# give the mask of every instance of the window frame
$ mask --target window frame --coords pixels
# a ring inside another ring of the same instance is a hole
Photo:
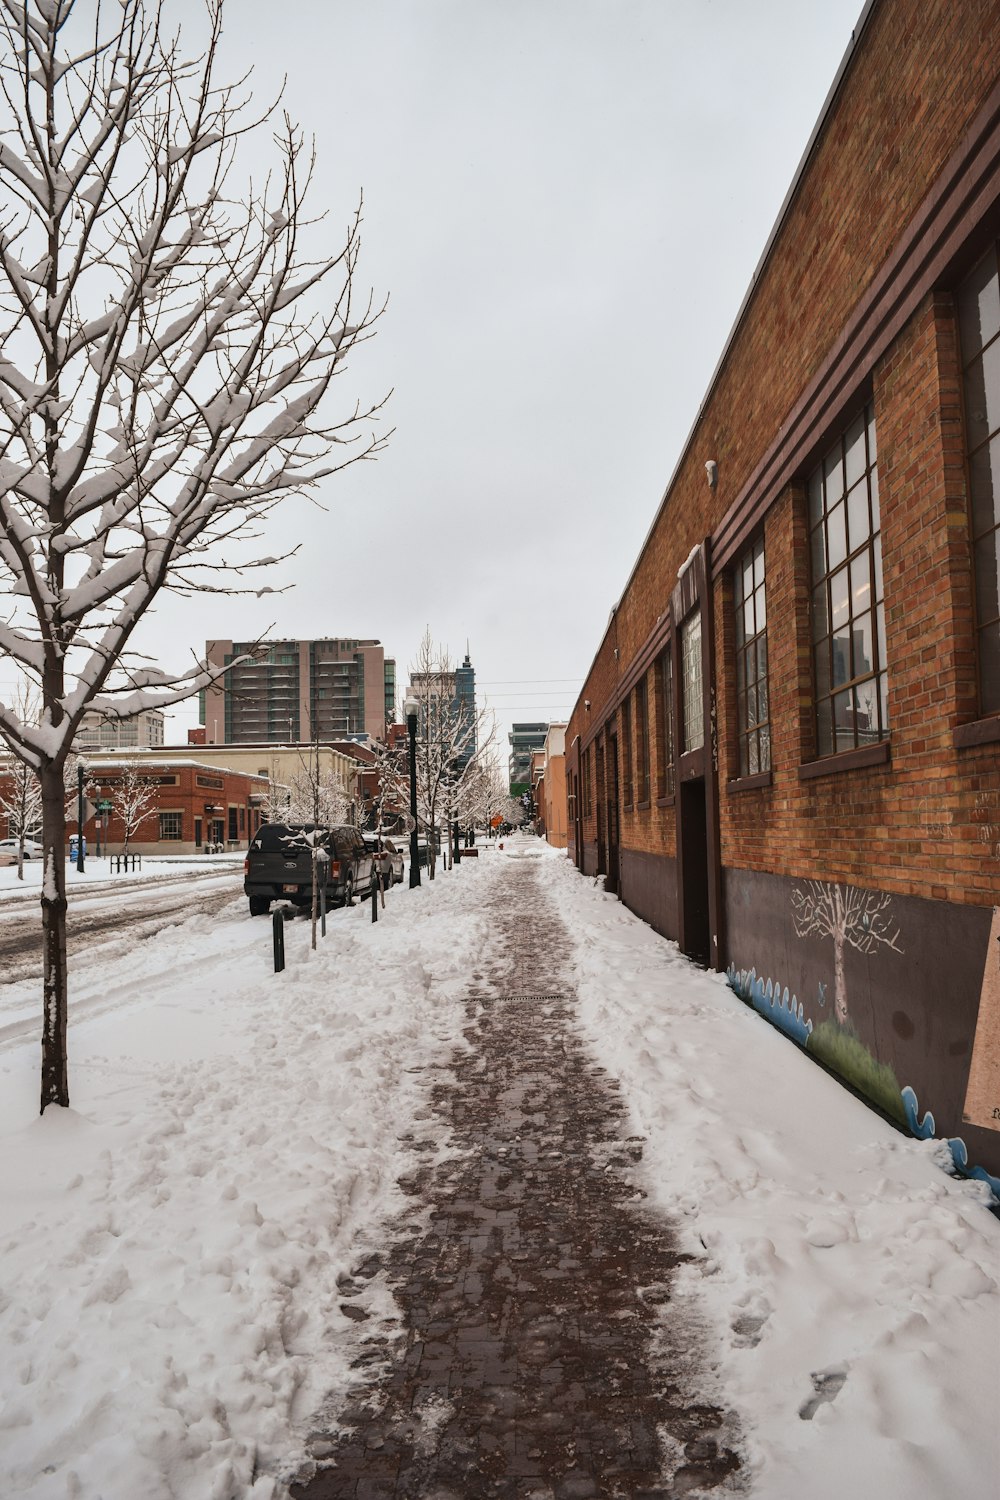
[[[886,655],[884,573],[882,568],[877,439],[874,404],[870,397],[828,444],[806,480],[810,596],[809,600],[810,654],[816,759],[868,756],[890,743],[891,727],[888,715],[888,669]],[[867,645],[871,653],[868,670],[855,670],[856,654],[862,651],[854,625],[869,616]],[[861,729],[860,692],[871,683],[874,695],[866,707],[874,710],[875,731]],[[867,525],[863,540],[855,543],[852,534],[858,524],[862,489]],[[838,722],[838,700],[847,696],[850,722]],[[838,666],[836,646],[838,635],[846,646],[847,666]],[[854,609],[856,598],[866,578],[868,603],[864,608]],[[851,475],[852,462],[856,467],[858,437],[864,441],[860,472]]]
[[[621,768],[622,784],[621,791],[623,808],[630,809],[634,806],[632,715],[632,693],[626,696],[621,706]]]
[[[658,800],[663,801],[674,798],[676,790],[676,752],[673,715],[674,678],[673,659],[673,643],[669,641],[656,659],[656,682],[660,710],[658,724],[660,734],[659,752],[657,768],[657,784]]]
[[[635,737],[635,757],[636,779],[635,790],[636,804],[640,809],[650,806],[651,794],[648,708],[648,695],[646,675],[642,674],[634,688]]]
[[[762,532],[740,554],[733,573],[733,607],[735,626],[734,664],[734,683],[736,700],[737,778],[744,779],[770,774],[772,770],[772,753],[766,595],[766,553],[764,536]],[[747,611],[749,607],[753,629],[752,635],[746,636]],[[748,574],[750,590],[749,599],[746,594]],[[763,687],[763,711],[760,703]],[[756,717],[751,719],[751,706]]]
[[[182,842],[184,837],[183,828],[184,813],[183,809],[158,809],[158,842]],[[167,819],[177,819],[176,833],[165,831]]]
[[[1000,352],[1000,244],[995,240],[956,287],[955,302],[963,409],[963,448],[967,494],[977,701],[977,710],[981,719],[988,721],[1000,714],[1000,580],[995,581],[999,614],[984,621],[985,598],[980,579],[980,558],[985,558],[984,571],[990,560],[996,573],[1000,573],[1000,422],[991,430],[986,376],[988,355],[992,354],[994,364]],[[964,295],[987,260],[992,262],[991,285],[996,289],[995,328],[970,351],[964,329],[968,310]],[[980,531],[977,525],[977,508],[974,484],[975,460],[982,455],[989,455],[992,449],[997,457],[996,473],[993,477],[992,524],[985,524]],[[983,372],[983,393],[988,401],[983,414],[985,434],[973,442],[971,377],[977,368]],[[991,650],[995,658],[995,679],[987,685],[984,673],[984,637],[991,636]],[[996,405],[1000,411],[1000,392],[998,388]]]

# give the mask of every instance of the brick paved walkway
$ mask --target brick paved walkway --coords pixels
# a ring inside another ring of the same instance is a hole
[[[595,1065],[576,1034],[567,975],[569,939],[532,860],[508,864],[489,896],[497,939],[470,987],[466,1036],[473,1050],[460,1053],[432,1089],[433,1109],[451,1127],[453,1155],[432,1167],[425,1159],[435,1143],[410,1139],[415,1168],[405,1183],[414,1207],[388,1235],[385,1256],[373,1256],[343,1283],[344,1311],[362,1320],[368,1278],[384,1274],[401,1309],[404,1335],[391,1343],[375,1335],[360,1347],[358,1386],[327,1437],[317,1434],[311,1446],[321,1465],[313,1479],[291,1490],[296,1500],[513,1497],[523,1500],[686,1496],[741,1489],[733,1421],[718,1408],[690,1398],[698,1360],[689,1331],[671,1324],[670,1277],[680,1259],[667,1222],[647,1210],[633,1174],[643,1143],[627,1137],[616,1083]]]

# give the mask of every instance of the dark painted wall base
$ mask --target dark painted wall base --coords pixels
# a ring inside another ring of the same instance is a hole
[[[911,1130],[915,1113],[933,1112],[936,1135],[963,1139],[970,1162],[1000,1176],[1000,1133],[963,1122],[962,1116],[993,912],[987,908],[932,901],[729,868],[723,882],[730,981],[741,995],[854,1087]]]
[[[677,881],[675,860],[664,856],[623,849],[621,853],[621,897],[625,904],[663,936],[676,940],[678,932],[677,913]]]

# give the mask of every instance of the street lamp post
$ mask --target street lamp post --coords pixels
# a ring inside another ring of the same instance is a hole
[[[82,762],[78,762],[77,773],[78,778],[77,797],[77,824],[78,828],[76,869],[80,874],[85,872],[84,853],[85,791],[85,769]]]
[[[417,700],[411,696],[406,699],[403,706],[408,730],[409,755],[410,803],[411,830],[410,835],[410,864],[409,885],[410,889],[421,885],[417,827],[416,737],[418,706]]]

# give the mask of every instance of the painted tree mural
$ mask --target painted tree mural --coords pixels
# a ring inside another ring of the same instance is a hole
[[[848,1011],[844,959],[845,947],[850,947],[863,954],[871,954],[884,947],[900,953],[899,929],[890,913],[892,898],[888,893],[809,880],[805,886],[793,889],[791,900],[795,929],[798,936],[832,937],[834,941],[834,1011],[836,1019],[842,1025],[848,1022]]]

